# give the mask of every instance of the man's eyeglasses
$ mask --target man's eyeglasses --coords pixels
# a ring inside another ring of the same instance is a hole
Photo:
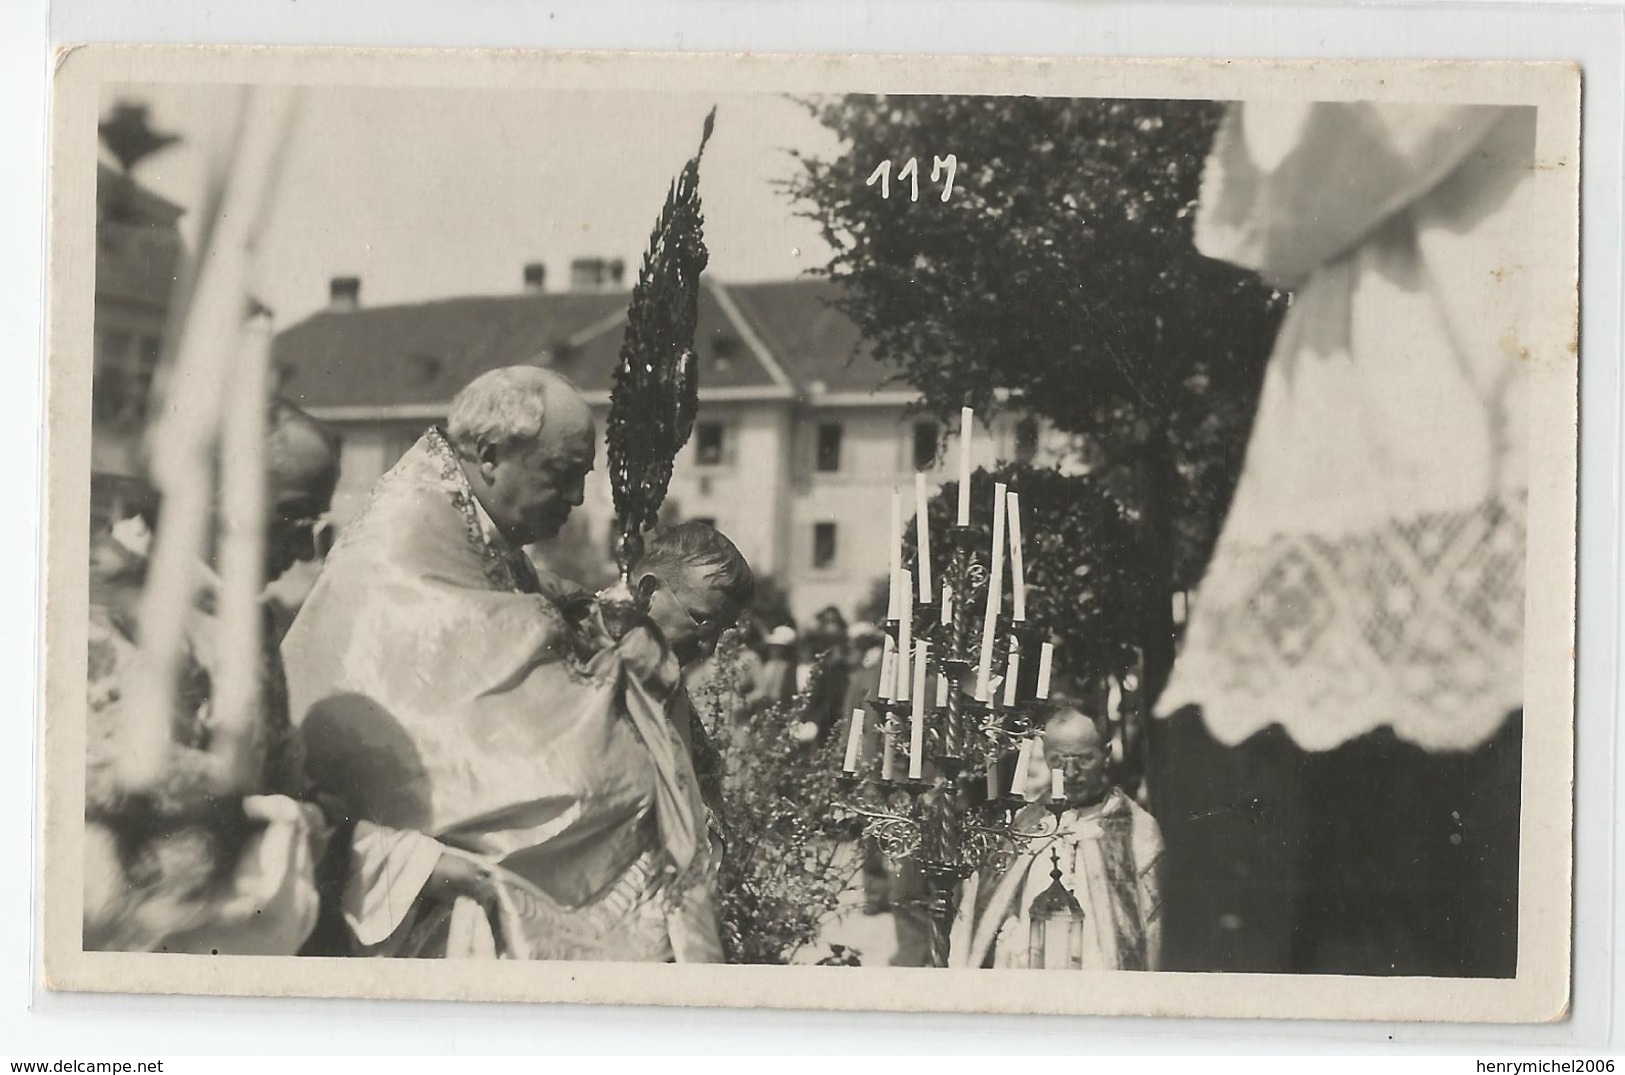
[[[680,593],[679,588],[661,579],[659,589],[665,592],[671,601],[695,629],[704,634],[720,633],[734,626],[738,618],[737,613],[724,622],[719,614],[707,612],[697,613],[693,609],[698,602],[686,599],[687,595]]]

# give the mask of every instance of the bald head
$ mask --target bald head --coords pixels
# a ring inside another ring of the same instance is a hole
[[[475,379],[455,397],[448,412],[447,433],[476,497],[507,540],[522,546],[554,535],[561,529],[573,508],[583,503],[585,477],[592,471],[597,437],[591,409],[575,386],[558,373],[532,366],[514,366],[490,371]]]
[[[267,474],[274,499],[279,491],[295,492],[320,503],[319,511],[325,511],[337,482],[339,471],[339,442],[326,427],[286,400],[277,399],[273,401],[267,428],[266,445]]]
[[[266,577],[274,580],[296,560],[315,556],[314,527],[329,509],[339,474],[339,442],[332,432],[286,399],[273,399],[267,424],[265,446],[267,492]]]
[[[1110,789],[1106,768],[1107,754],[1100,730],[1093,719],[1079,709],[1068,707],[1058,711],[1044,726],[1043,739],[1045,758],[1051,769],[1063,771],[1068,800],[1077,803],[1090,803],[1098,800]]]

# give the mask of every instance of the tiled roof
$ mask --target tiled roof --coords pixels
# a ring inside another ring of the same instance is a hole
[[[320,408],[443,404],[478,374],[507,365],[538,364],[558,369],[590,395],[609,392],[622,340],[628,295],[622,293],[557,293],[549,294],[467,298],[345,311],[323,311],[277,335],[272,357],[285,376],[284,391],[303,405]],[[773,387],[773,377],[750,353],[712,295],[702,292],[696,333],[704,383],[713,387]]]
[[[622,342],[628,294],[570,292],[457,299],[319,313],[277,335],[273,359],[285,374],[284,391],[302,405],[319,409],[411,408],[444,404],[464,385],[483,372],[506,365],[541,364],[560,370],[591,396],[607,397]],[[701,294],[696,335],[702,396],[722,390],[741,395],[817,397],[829,393],[866,395],[883,386],[887,373],[869,357],[852,322],[829,305],[837,286],[819,281],[705,287]]]
[[[892,371],[875,360],[852,320],[831,304],[841,295],[841,285],[824,280],[799,280],[794,281],[731,286],[727,289],[746,320],[805,396],[816,398],[820,393],[861,394],[906,387],[888,383]]]

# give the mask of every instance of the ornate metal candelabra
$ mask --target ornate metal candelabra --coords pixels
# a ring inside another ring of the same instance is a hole
[[[933,966],[946,967],[959,883],[984,866],[1007,867],[1023,842],[1049,834],[1018,829],[1015,815],[1030,803],[1024,793],[1030,755],[1022,745],[1035,742],[1040,713],[1049,703],[1020,688],[1027,674],[1010,683],[1009,672],[1034,670],[1039,641],[1034,631],[1002,614],[973,630],[974,608],[987,602],[988,572],[975,558],[973,528],[958,525],[951,530],[952,554],[933,602],[920,601],[914,592],[901,597],[899,617],[884,624],[903,668],[910,667],[902,647],[907,637],[918,641],[930,656],[926,675],[914,675],[909,700],[878,698],[868,703],[882,732],[882,751],[849,767],[841,785],[849,798],[840,806],[865,820],[865,832],[889,858],[916,861],[926,886],[926,909],[931,927],[930,961]],[[979,654],[990,621],[995,632],[990,668],[1006,674],[982,681]],[[1050,808],[1058,822],[1065,800]],[[900,616],[911,616],[906,633]],[[930,698],[917,697],[920,690],[933,692]]]

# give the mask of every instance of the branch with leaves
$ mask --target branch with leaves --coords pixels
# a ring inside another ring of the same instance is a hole
[[[719,647],[709,682],[692,698],[697,712],[710,727],[723,760],[724,846],[719,879],[721,928],[729,962],[783,965],[819,936],[825,921],[861,866],[849,836],[832,822],[842,757],[840,744],[805,742],[795,731],[805,720],[811,699],[830,668],[823,658],[813,664],[806,687],[789,701],[747,714],[737,702],[747,691],[739,638],[732,636]]]

